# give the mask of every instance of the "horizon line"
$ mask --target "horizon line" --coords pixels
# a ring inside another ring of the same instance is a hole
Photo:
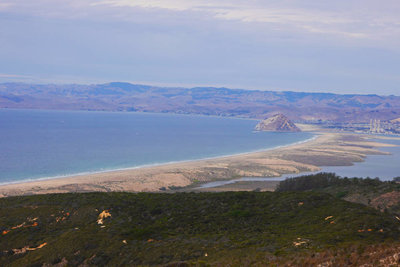
[[[166,83],[148,82],[117,81],[101,82],[62,82],[35,82],[13,81],[8,82],[0,82],[0,85],[9,84],[16,84],[39,85],[55,85],[59,86],[74,85],[86,86],[101,85],[116,83],[135,85],[147,86],[161,88],[171,88],[189,90],[200,88],[224,89],[233,90],[251,91],[266,92],[296,93],[319,94],[343,95],[362,96],[380,96],[389,97],[391,96],[400,97],[400,95],[388,94],[368,93],[364,94],[360,93],[340,93],[328,91],[300,91],[301,89],[298,91],[294,89],[264,89],[266,90],[258,89],[242,88],[219,85],[175,85]]]

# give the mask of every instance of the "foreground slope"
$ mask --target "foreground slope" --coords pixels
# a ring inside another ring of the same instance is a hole
[[[327,193],[338,198],[351,202],[362,204],[392,215],[397,217],[400,223],[400,177],[395,178],[394,181],[380,181],[379,179],[363,178],[354,178],[340,177],[332,173],[317,173],[319,174],[299,176],[295,178],[287,179],[279,184],[276,191],[281,192],[314,192]]]
[[[386,246],[393,248],[394,240],[400,238],[399,222],[391,215],[362,205],[341,200],[325,193],[303,192],[262,193],[258,192],[224,193],[179,193],[175,194],[127,193],[103,193],[57,194],[5,198],[0,200],[0,255],[1,266],[57,266],[148,265],[165,265],[179,262],[184,265],[193,263],[246,265],[323,263],[329,255],[336,255],[336,262],[349,261],[353,264],[370,263],[371,257],[362,255],[373,246]],[[348,257],[350,253],[358,257]]]

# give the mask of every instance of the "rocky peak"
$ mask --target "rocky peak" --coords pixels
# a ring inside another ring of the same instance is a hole
[[[301,130],[290,120],[285,116],[282,114],[278,114],[271,117],[265,119],[260,122],[256,125],[255,130],[260,131],[272,131],[291,132],[300,132]]]
[[[389,122],[393,123],[399,123],[400,125],[400,118],[396,118],[398,119],[394,119]]]

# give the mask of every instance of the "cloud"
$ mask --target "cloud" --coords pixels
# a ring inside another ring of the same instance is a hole
[[[14,74],[0,73],[0,78],[33,78],[30,76],[20,75]]]
[[[133,1],[125,0],[107,0],[95,2],[91,4],[92,6],[105,5],[117,7],[132,7],[151,8],[155,8],[172,10],[176,10],[180,11],[197,9],[199,5],[198,1],[193,1],[189,0],[185,1],[177,0],[169,0],[165,1],[161,0],[137,0]]]
[[[4,73],[0,73],[0,82],[11,82],[16,81],[33,82],[37,80],[32,76],[26,75],[13,74],[5,73]]]
[[[231,20],[237,20],[245,22],[257,22],[280,23],[313,23],[317,22],[326,24],[345,23],[351,23],[355,20],[337,16],[335,13],[323,12],[313,12],[300,8],[295,8],[275,7],[264,4],[256,3],[252,2],[248,3],[241,1],[210,1],[188,0],[104,0],[90,4],[94,6],[102,5],[116,7],[130,7],[151,8],[181,11],[194,11],[211,13],[217,18]]]
[[[361,0],[336,1],[331,3],[327,2],[311,1],[281,1],[281,3],[269,1],[244,1],[240,0],[232,1],[221,0],[217,1],[201,0],[103,0],[90,4],[93,6],[101,6],[150,9],[155,9],[181,12],[194,12],[203,13],[205,17],[222,20],[237,21],[245,23],[254,23],[265,24],[265,27],[274,27],[283,30],[296,31],[322,35],[330,35],[356,39],[369,38],[378,38],[399,33],[399,27],[400,19],[395,11],[400,11],[399,5],[397,1],[387,0],[385,4],[369,0],[359,1]]]
[[[0,73],[31,74],[34,78],[62,77],[54,80],[134,80],[155,83],[215,84],[247,87],[270,88],[279,87],[312,89],[331,88],[371,88],[388,88],[398,90],[398,73],[400,58],[400,0],[338,0],[334,1],[314,0],[114,0],[0,0]],[[0,74],[0,80],[27,80],[23,76],[19,77],[8,74]]]
[[[0,3],[0,10],[5,9],[7,9],[11,7],[13,5],[10,3]]]
[[[373,39],[392,38],[400,33],[400,16],[399,18],[400,6],[398,0],[356,0],[316,1],[305,0],[299,1],[289,0],[285,1],[235,0],[94,0],[72,0],[68,1],[56,0],[4,0],[0,5],[0,10],[8,10],[12,12],[43,16],[49,16],[74,19],[78,18],[135,20],[138,15],[153,11],[152,15],[159,15],[163,21],[157,21],[157,16],[154,17],[155,22],[163,23],[167,15],[169,20],[177,19],[181,16],[194,15],[193,19],[213,20],[238,22],[246,24],[257,23],[267,30],[277,29],[281,31],[330,36],[351,39]],[[162,12],[177,12],[177,14],[168,13],[163,17]]]

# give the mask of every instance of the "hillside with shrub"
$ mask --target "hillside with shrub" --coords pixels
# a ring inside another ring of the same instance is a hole
[[[0,266],[140,266],[156,265],[165,266],[213,265],[241,266],[246,265],[308,265],[332,263],[336,266],[342,264],[357,266],[366,263],[392,261],[399,245],[400,223],[392,214],[359,204],[346,201],[325,192],[229,192],[225,193],[92,193],[58,194],[0,198]]]
[[[362,204],[400,217],[400,185],[398,177],[393,179],[393,181],[381,181],[376,178],[354,178],[340,177],[332,173],[321,173],[313,175],[308,175],[287,179],[284,181],[280,182],[276,190],[278,192],[319,192],[327,193],[335,197],[348,201]]]

